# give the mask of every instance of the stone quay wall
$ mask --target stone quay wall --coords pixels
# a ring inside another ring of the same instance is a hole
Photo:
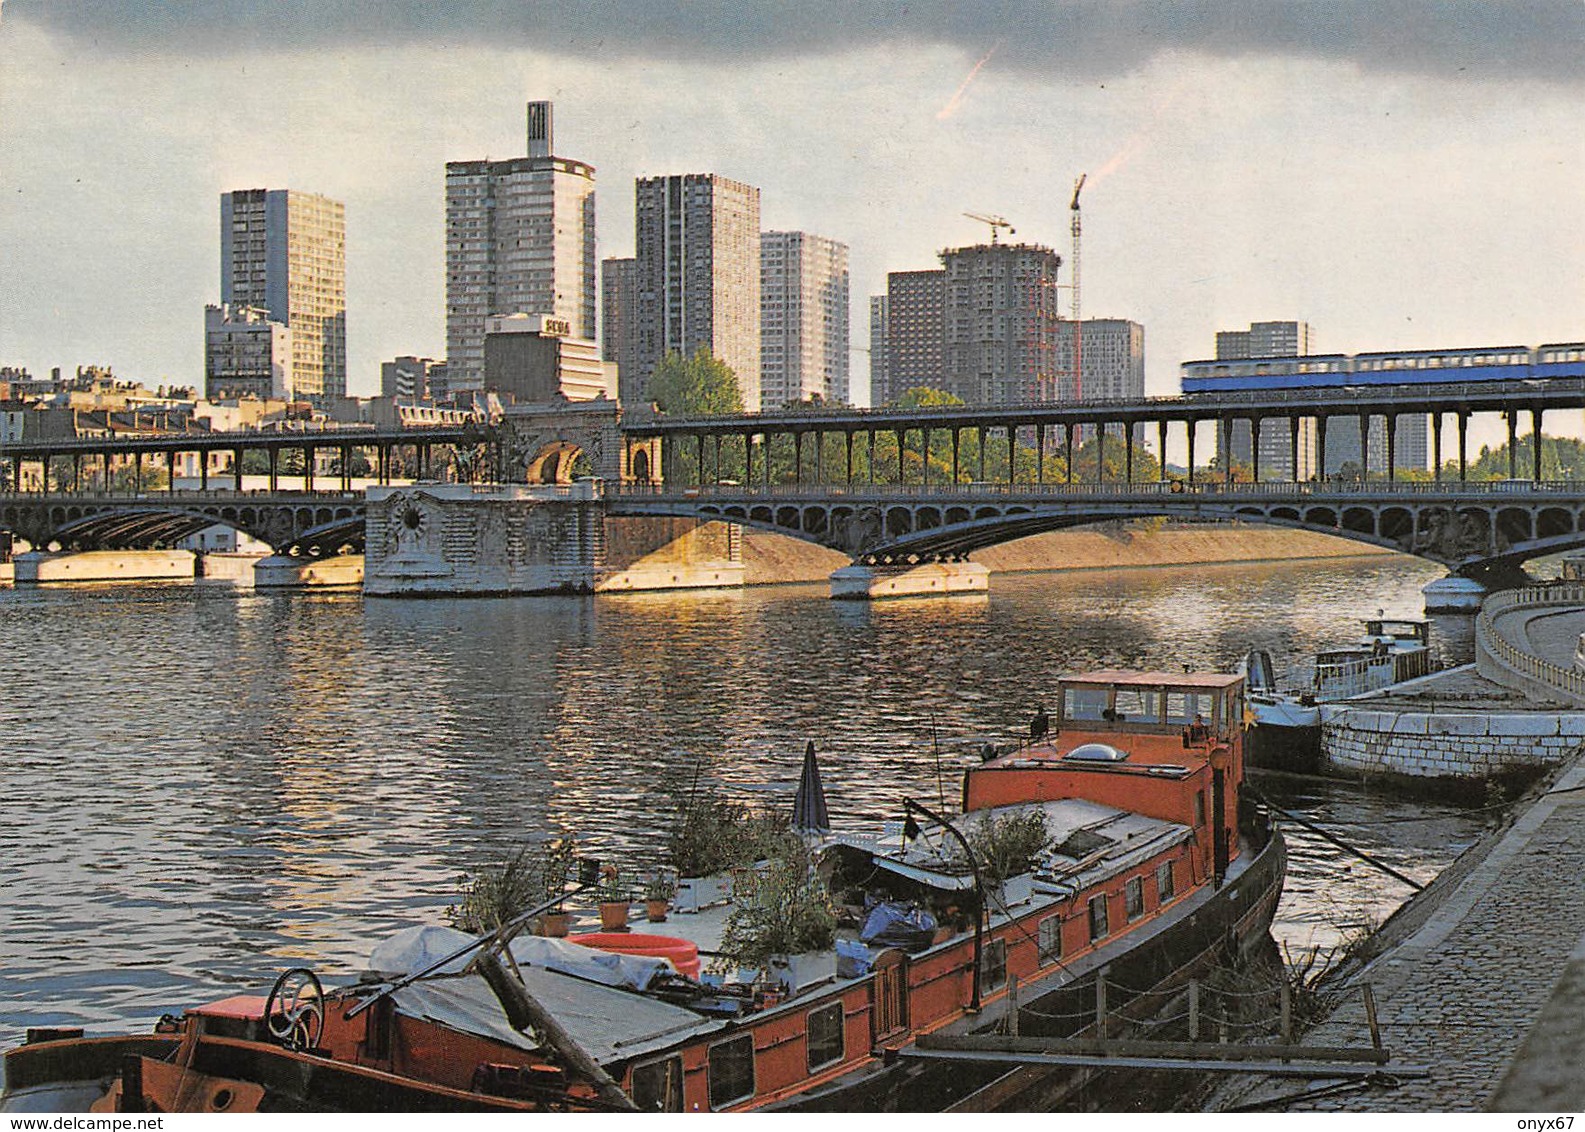
[[[1585,713],[1536,711],[1500,712],[1402,710],[1332,706],[1322,709],[1322,750],[1328,769],[1338,774],[1426,778],[1482,779],[1517,770],[1559,764],[1585,744]]]

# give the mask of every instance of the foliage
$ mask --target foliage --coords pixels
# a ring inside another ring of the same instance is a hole
[[[603,903],[629,903],[634,899],[632,890],[622,879],[619,871],[616,866],[608,864],[602,867],[597,894],[598,902]]]
[[[646,878],[644,884],[644,896],[646,900],[670,900],[675,896],[677,889],[677,881],[675,873],[667,868],[656,868]]]
[[[979,863],[985,880],[993,882],[1000,881],[1029,872],[1050,838],[1044,811],[1040,808],[1024,812],[1000,816],[986,815],[964,833]]]
[[[664,413],[694,415],[717,415],[741,413],[744,408],[736,377],[731,368],[712,354],[708,347],[701,345],[691,357],[686,359],[676,351],[668,352],[658,363],[646,387],[646,394]]]
[[[834,945],[837,921],[829,892],[804,848],[793,839],[786,854],[771,861],[768,867],[757,875],[754,890],[736,901],[726,920],[719,950],[725,957],[743,967],[763,967],[772,956],[830,949]]]
[[[572,866],[574,851],[574,838],[565,837],[520,845],[511,856],[486,866],[472,877],[463,877],[460,903],[447,909],[447,919],[454,928],[475,934],[494,931],[534,907],[553,899],[558,899],[564,894]]]
[[[674,814],[667,840],[668,857],[681,876],[705,876],[774,856],[784,851],[789,840],[790,814],[756,812],[744,804],[725,798],[713,785],[695,783],[690,789],[673,789]]]

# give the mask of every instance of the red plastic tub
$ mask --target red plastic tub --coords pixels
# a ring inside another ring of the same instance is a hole
[[[697,945],[685,939],[655,934],[620,932],[595,932],[569,936],[567,941],[596,949],[619,953],[667,958],[680,973],[692,979],[699,979],[701,968]]]

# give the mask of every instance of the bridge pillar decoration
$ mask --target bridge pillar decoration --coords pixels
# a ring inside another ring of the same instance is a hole
[[[661,442],[659,438],[624,439],[621,430],[622,411],[615,401],[598,400],[550,405],[516,405],[508,407],[500,425],[501,460],[500,479],[510,483],[571,483],[574,458],[581,453],[587,458],[592,475],[612,483],[656,483],[662,480]]]

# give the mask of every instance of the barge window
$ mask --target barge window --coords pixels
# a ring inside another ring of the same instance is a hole
[[[1129,688],[1118,688],[1116,695],[1114,709],[1122,720],[1157,724],[1160,720],[1162,708],[1162,698],[1159,692],[1151,689]]]
[[[680,1055],[634,1067],[632,1074],[631,1096],[639,1111],[664,1112],[683,1112],[683,1067]]]
[[[1090,937],[1092,942],[1101,939],[1109,933],[1107,897],[1103,894],[1090,898],[1088,903],[1090,930]]]
[[[752,1034],[745,1035],[714,1045],[708,1051],[709,1100],[712,1109],[718,1109],[753,1096],[755,1090],[754,1077],[754,1051]]]
[[[1203,717],[1205,722],[1210,723],[1213,712],[1213,696],[1204,693],[1180,691],[1169,691],[1167,695],[1167,713],[1165,722],[1169,724],[1184,725],[1192,723],[1197,715]]]
[[[1145,912],[1143,886],[1143,878],[1138,875],[1129,879],[1125,885],[1125,909],[1127,919],[1131,921],[1142,916]]]
[[[844,1004],[839,1001],[810,1012],[807,1017],[807,1068],[810,1073],[839,1061],[844,1057]]]
[[[1003,938],[986,941],[982,955],[980,972],[982,993],[1002,987],[1006,980],[1006,943]]]
[[[1062,924],[1060,915],[1051,915],[1041,920],[1038,925],[1037,950],[1039,961],[1043,964],[1062,957]]]
[[[1064,717],[1069,720],[1100,720],[1108,707],[1110,689],[1103,687],[1073,687],[1066,690]]]
[[[1173,862],[1169,860],[1158,866],[1156,870],[1156,879],[1158,890],[1158,904],[1163,904],[1175,896],[1175,881],[1173,869]]]

